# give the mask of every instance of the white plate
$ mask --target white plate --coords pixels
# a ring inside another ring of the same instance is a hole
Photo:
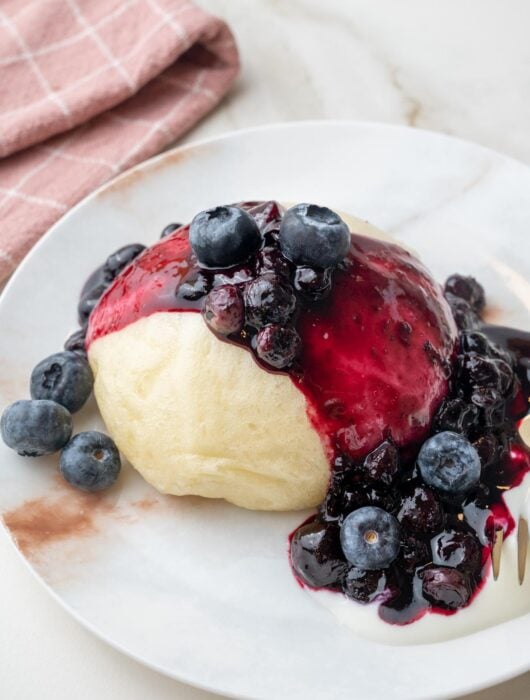
[[[36,461],[24,459],[0,446],[0,510],[34,572],[68,611],[109,643],[163,673],[221,693],[251,698],[284,699],[357,697],[366,700],[423,700],[465,693],[530,669],[530,615],[523,616],[473,635],[448,642],[414,647],[391,647],[364,641],[341,626],[296,585],[288,567],[287,535],[303,518],[303,514],[255,514],[218,502],[160,497],[126,466],[121,482],[101,500],[76,494],[60,483],[54,458]],[[187,220],[200,209],[223,202],[264,198],[319,202],[366,218],[416,249],[441,281],[452,270],[475,274],[486,286],[495,321],[527,328],[530,218],[530,170],[519,163],[479,147],[436,134],[399,127],[342,122],[294,124],[244,131],[169,152],[132,170],[81,203],[58,223],[27,257],[4,292],[0,305],[0,405],[26,396],[30,369],[44,356],[61,348],[63,340],[75,327],[76,299],[85,276],[116,247],[132,241],[153,242],[168,221]],[[76,429],[99,427],[100,421],[93,403],[76,416]]]

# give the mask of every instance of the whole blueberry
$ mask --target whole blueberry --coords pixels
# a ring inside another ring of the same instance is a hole
[[[328,525],[316,520],[300,526],[291,539],[291,563],[296,574],[303,582],[312,587],[339,587],[348,567],[344,559],[340,545],[338,528],[333,525]]]
[[[400,545],[400,526],[395,517],[380,508],[371,506],[366,506],[354,511],[346,517],[341,527],[340,538],[342,549],[347,560],[355,566],[369,571],[387,568],[398,556]]]
[[[423,486],[422,485],[411,485],[403,489],[400,508],[397,517],[399,522],[406,528],[421,533],[429,533],[438,529],[442,523],[443,517],[443,511],[440,504],[432,490]]]
[[[243,301],[240,293],[237,287],[233,285],[224,285],[213,289],[205,299],[202,313],[207,325],[216,332],[222,335],[229,335],[241,331],[243,327],[245,315]]]
[[[449,305],[457,327],[460,331],[474,329],[481,323],[478,315],[467,301],[448,292],[445,292],[445,298]]]
[[[478,283],[476,279],[470,276],[465,276],[454,274],[448,278],[445,284],[445,292],[451,294],[468,302],[472,309],[478,314],[482,312],[485,306],[485,293],[483,287]]]
[[[160,237],[161,239],[166,237],[182,226],[182,224],[180,223],[170,223],[166,226],[165,226],[161,233]]]
[[[454,568],[439,566],[435,567],[428,567],[421,573],[423,593],[424,597],[434,605],[447,609],[453,610],[465,606],[471,597],[471,588],[469,580],[466,574]]]
[[[384,571],[374,570],[369,571],[352,566],[348,571],[343,581],[343,591],[345,595],[352,599],[362,603],[368,603],[372,602],[385,593],[387,580]]]
[[[71,334],[67,339],[64,344],[64,348],[65,350],[74,352],[86,358],[87,354],[85,345],[86,337],[86,329],[80,329]]]
[[[484,356],[488,356],[492,347],[486,335],[476,330],[467,330],[460,333],[459,338],[460,352],[465,353],[474,352]]]
[[[399,467],[399,456],[398,451],[394,444],[388,441],[384,441],[374,450],[366,456],[363,466],[364,470],[368,477],[374,481],[379,482],[387,486],[391,485],[398,473]]]
[[[80,299],[87,297],[95,298],[99,295],[100,296],[113,280],[114,276],[112,272],[106,268],[105,264],[102,264],[92,272],[85,282],[81,290]]]
[[[105,434],[95,431],[81,432],[74,436],[62,450],[60,460],[60,471],[67,482],[80,490],[91,492],[100,491],[109,487],[117,480],[121,467],[119,451],[111,438]]]
[[[130,244],[119,249],[109,256],[106,261],[92,272],[84,284],[82,289],[78,306],[78,314],[79,322],[82,327],[86,326],[89,317],[95,307],[103,294],[118,274],[135,258],[147,247],[141,244]]]
[[[331,269],[317,269],[306,266],[301,266],[296,269],[294,277],[294,289],[306,298],[313,301],[317,301],[326,297],[331,291]]]
[[[86,358],[73,351],[63,351],[52,355],[41,361],[34,369],[31,375],[30,386],[31,395],[33,399],[45,399],[55,401],[74,413],[84,405],[91,393],[93,386],[93,375]]]
[[[244,261],[259,249],[262,241],[260,231],[253,217],[242,209],[234,206],[220,206],[200,212],[195,216],[191,223],[189,235],[191,246],[200,264],[213,268],[222,268],[229,267]]]
[[[481,570],[482,548],[478,538],[470,532],[464,532],[451,530],[444,531],[433,538],[431,542],[432,552],[432,561],[437,565],[447,566],[456,568],[477,574]]]
[[[286,327],[275,324],[270,324],[261,329],[256,336],[256,352],[259,358],[272,367],[279,369],[283,369],[291,364],[300,353],[301,345],[301,339],[296,330],[290,327]]]
[[[283,324],[287,323],[293,315],[296,307],[296,297],[290,285],[285,281],[272,273],[266,273],[257,277],[246,285],[244,293],[245,310],[247,323],[258,328],[270,323]]]
[[[92,312],[98,303],[103,294],[110,284],[102,284],[92,288],[83,296],[80,299],[77,307],[79,324],[84,328],[88,324],[88,320]]]
[[[53,453],[62,448],[68,441],[72,432],[72,417],[67,409],[53,401],[47,400],[21,400],[12,404],[5,409],[1,417],[0,426],[2,437],[6,445],[15,450],[22,456],[40,456]]]
[[[471,443],[463,436],[450,431],[446,431],[437,434],[428,439],[422,446],[418,455],[417,462],[421,475],[425,483],[443,493],[454,495],[463,495],[476,486],[479,482],[481,471],[481,464],[479,455]]]
[[[287,210],[281,222],[279,239],[281,250],[286,257],[296,264],[324,268],[336,267],[348,253],[350,246],[350,232],[345,222],[334,212],[328,208],[306,203],[301,203]]]
[[[114,279],[126,267],[146,249],[146,246],[141,244],[129,244],[119,249],[108,257],[105,263],[105,269],[111,273],[112,273]]]
[[[425,542],[414,535],[405,535],[402,540],[400,555],[398,563],[402,569],[410,575],[414,574],[415,570],[419,567],[424,565],[431,561],[431,554],[430,549]]]
[[[446,431],[450,431],[466,435],[477,422],[479,415],[478,408],[473,404],[465,401],[459,398],[448,399],[443,402],[435,415],[433,422],[434,429],[439,432]]]
[[[457,373],[459,381],[471,391],[478,388],[483,388],[494,389],[502,395],[506,394],[511,387],[513,379],[513,371],[510,365],[501,359],[495,359],[482,356],[475,352],[463,353],[458,357],[457,368]]]

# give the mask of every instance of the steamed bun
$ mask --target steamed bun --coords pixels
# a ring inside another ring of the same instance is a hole
[[[329,478],[329,465],[325,449],[307,414],[305,398],[288,376],[270,373],[259,367],[249,352],[238,346],[219,340],[207,327],[200,314],[161,312],[140,319],[120,330],[95,340],[89,348],[89,360],[94,373],[96,399],[107,428],[120,450],[149,483],[163,493],[221,498],[244,508],[266,510],[291,510],[312,507],[323,501]],[[389,238],[370,225],[350,217],[344,217],[353,231],[382,238]]]

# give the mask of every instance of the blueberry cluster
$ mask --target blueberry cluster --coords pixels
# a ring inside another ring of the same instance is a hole
[[[380,601],[379,615],[389,622],[403,624],[415,619],[429,609],[454,610],[467,605],[481,584],[496,526],[492,512],[494,506],[498,515],[504,508],[505,522],[511,522],[502,497],[503,490],[518,481],[510,456],[520,443],[516,428],[518,398],[527,368],[522,357],[492,341],[479,319],[485,303],[484,290],[474,279],[454,275],[446,282],[445,293],[460,330],[459,343],[449,393],[435,416],[430,437],[418,448],[399,449],[388,439],[358,463],[341,454],[335,459],[328,493],[316,516],[296,530],[291,539],[291,562],[296,575],[308,586],[342,591],[347,596],[363,603]],[[522,410],[527,411],[527,395]]]
[[[300,204],[288,210],[283,216],[275,203],[269,202],[253,210],[253,215],[238,206],[221,206],[201,212],[192,221],[189,233],[190,243],[199,266],[190,280],[184,280],[177,291],[179,298],[192,302],[204,297],[202,312],[207,325],[218,335],[248,346],[265,366],[282,371],[291,366],[301,351],[301,339],[295,328],[297,313],[301,305],[320,302],[331,292],[332,271],[344,258],[350,247],[350,234],[347,226],[337,214],[326,208],[311,204]]]
[[[93,492],[106,488],[116,481],[121,467],[119,452],[110,437],[96,431],[83,432],[72,437],[73,427],[72,414],[83,406],[92,390],[93,378],[87,360],[76,352],[66,351],[51,356],[40,362],[32,372],[30,387],[32,400],[19,400],[5,408],[0,421],[0,432],[6,445],[26,457],[36,457],[52,454],[60,450],[60,471],[67,482],[81,490]]]
[[[129,244],[112,253],[103,264],[96,268],[83,285],[78,305],[78,318],[81,328],[68,338],[65,344],[65,349],[85,354],[85,337],[90,315],[104,293],[114,280],[147,246],[140,244]],[[169,235],[169,231],[163,235]]]
[[[120,455],[112,439],[108,436],[96,431],[83,432],[72,437],[73,427],[72,415],[82,408],[90,396],[93,386],[93,375],[87,360],[85,345],[86,331],[90,315],[104,292],[120,272],[146,248],[142,244],[133,244],[121,248],[108,257],[106,261],[91,274],[83,287],[78,307],[79,320],[81,327],[66,340],[63,351],[56,353],[39,362],[32,372],[30,382],[31,400],[16,401],[5,409],[0,420],[0,431],[5,444],[18,452],[21,456],[34,457],[52,454],[61,450],[60,471],[67,482],[82,490],[93,492],[107,488],[117,480],[121,466]]]

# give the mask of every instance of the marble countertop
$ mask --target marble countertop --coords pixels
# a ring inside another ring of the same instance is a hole
[[[216,112],[208,117],[185,138],[189,141],[252,125],[306,119],[356,119],[402,124],[445,132],[493,148],[530,164],[530,43],[528,39],[530,4],[525,0],[406,0],[238,0],[201,0],[200,4],[227,19],[236,34],[242,55],[243,71],[237,86]],[[217,697],[164,678],[115,652],[85,631],[61,609],[33,579],[11,549],[4,531],[0,531],[0,621],[0,694],[10,700],[67,699],[74,687],[79,700],[137,698],[205,700]],[[467,700],[526,700],[530,693],[530,673],[503,685],[469,696]]]

